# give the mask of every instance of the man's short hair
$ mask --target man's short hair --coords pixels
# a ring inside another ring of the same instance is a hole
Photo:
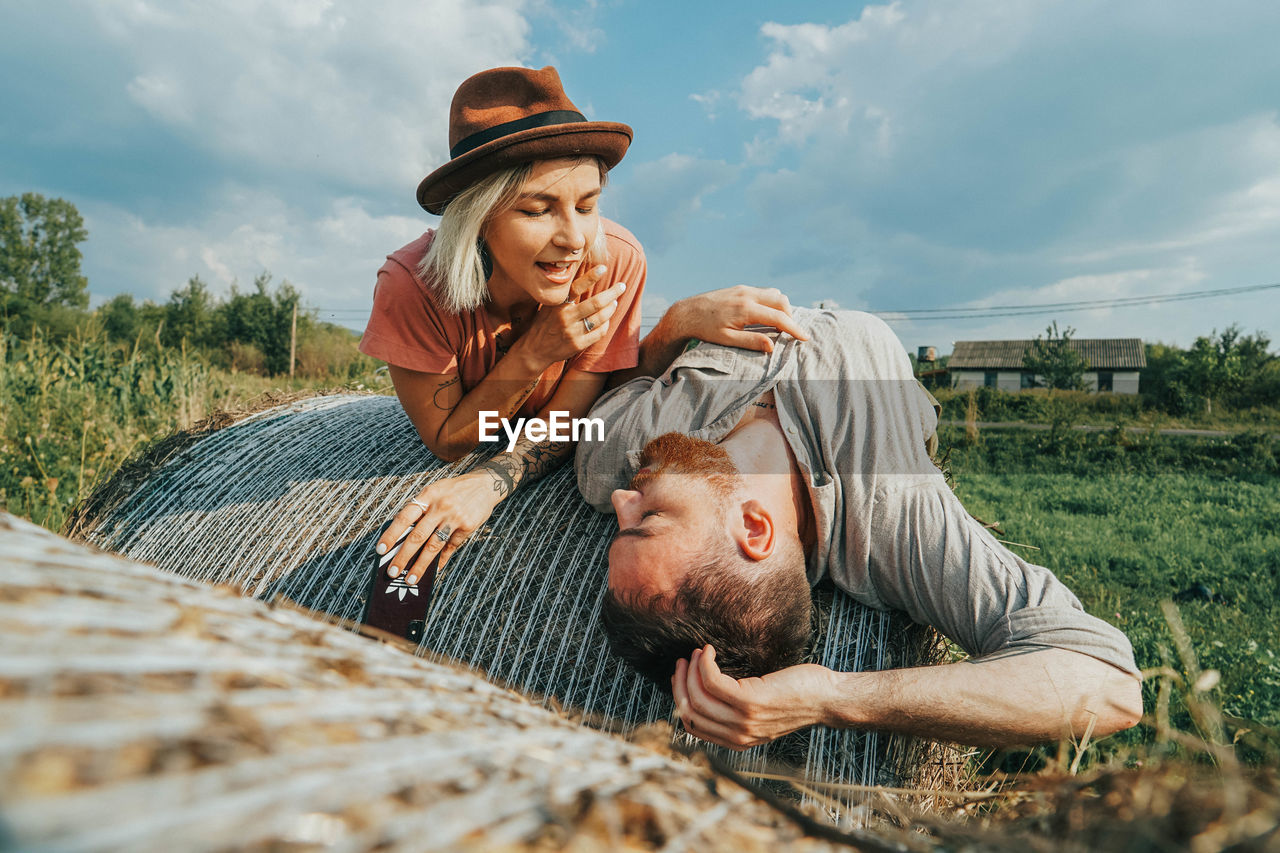
[[[811,594],[804,568],[804,556],[798,541],[779,549],[751,574],[741,571],[745,558],[720,552],[704,555],[700,565],[691,569],[672,595],[646,598],[621,597],[608,589],[602,604],[602,622],[613,653],[624,659],[642,675],[668,691],[678,658],[689,658],[693,650],[709,644],[716,649],[716,662],[721,671],[733,678],[761,676],[802,662],[807,654],[811,635]]]

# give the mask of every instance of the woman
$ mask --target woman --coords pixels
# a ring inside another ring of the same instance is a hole
[[[392,254],[379,273],[372,316],[360,345],[360,351],[387,362],[397,395],[426,446],[441,459],[457,460],[480,444],[480,418],[550,417],[551,411],[584,418],[612,372],[636,366],[646,260],[633,235],[598,215],[598,202],[607,171],[621,160],[632,138],[630,126],[586,120],[566,96],[555,69],[494,68],[471,77],[457,89],[450,112],[451,160],[421,181],[417,200],[427,211],[443,216],[438,228]],[[383,555],[413,526],[387,571],[393,578],[409,567],[406,583],[414,584],[437,551],[440,567],[512,490],[551,471],[571,453],[572,443],[520,439],[510,453],[501,453],[473,472],[433,483],[408,502],[381,537],[376,548]]]

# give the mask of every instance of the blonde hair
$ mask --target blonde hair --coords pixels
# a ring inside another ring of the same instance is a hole
[[[474,311],[488,299],[487,277],[481,251],[482,234],[486,225],[493,216],[510,208],[532,171],[531,162],[498,171],[472,184],[452,199],[444,211],[429,248],[418,267],[423,280],[433,285],[445,309],[454,313]],[[587,252],[586,263],[594,265],[608,260],[606,237],[602,220]],[[575,158],[577,162],[593,161],[599,166],[601,187],[606,183],[607,169],[598,157]]]

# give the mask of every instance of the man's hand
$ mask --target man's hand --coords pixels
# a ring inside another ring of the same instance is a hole
[[[766,743],[798,729],[827,721],[825,711],[835,696],[834,672],[816,664],[802,664],[760,677],[737,680],[722,673],[715,662],[715,650],[709,645],[692,653],[690,660],[679,660],[671,683],[677,710],[687,731],[699,738],[735,750],[742,750]]]

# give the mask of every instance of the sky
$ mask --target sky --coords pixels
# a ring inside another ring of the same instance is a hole
[[[795,303],[874,311],[887,318],[908,350],[929,344],[946,354],[955,340],[1033,338],[1054,320],[1080,337],[1135,337],[1182,346],[1233,323],[1280,339],[1280,289],[1150,303],[1140,298],[1280,284],[1280,3],[1236,0],[902,0],[893,3],[609,0],[7,0],[0,7],[0,197],[30,191],[68,199],[84,214],[90,238],[82,247],[93,305],[123,292],[160,302],[196,274],[220,295],[266,271],[295,285],[321,317],[361,330],[382,258],[436,224],[413,198],[419,180],[447,159],[447,108],[458,83],[479,70],[502,65],[557,66],[570,99],[591,119],[628,122],[636,139],[606,188],[602,210],[640,238],[649,262],[644,311],[651,318],[680,297],[737,283],[780,287]],[[1009,307],[1129,299],[1135,306],[1039,309],[1010,317]],[[907,312],[965,308],[964,317]]]

